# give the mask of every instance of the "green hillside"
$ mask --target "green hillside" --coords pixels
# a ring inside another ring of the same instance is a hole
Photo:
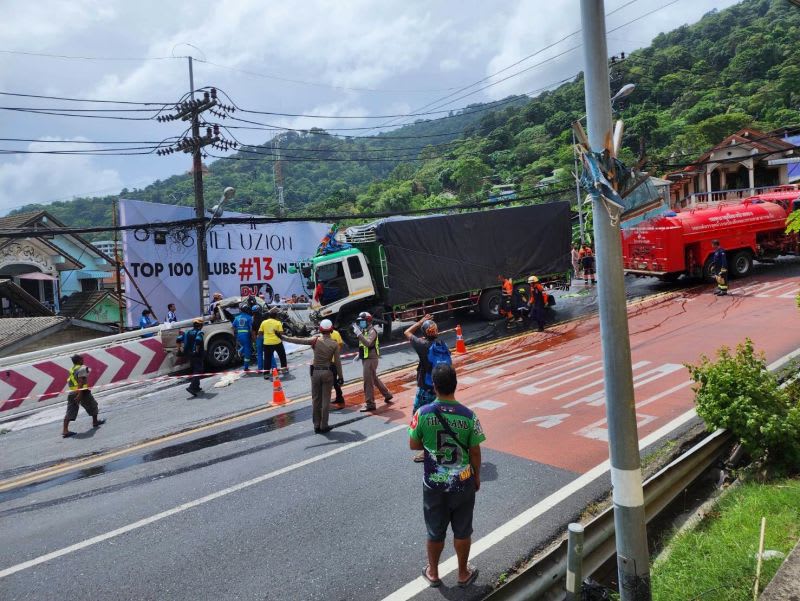
[[[462,115],[417,123],[374,138],[341,140],[319,132],[284,134],[284,156],[285,197],[291,214],[318,214],[331,211],[360,213],[407,210],[485,199],[492,183],[513,183],[522,195],[540,190],[543,178],[552,187],[570,187],[572,163],[570,123],[584,114],[583,81],[581,77],[530,100],[519,98],[494,110],[469,109]],[[658,35],[649,47],[634,52],[611,68],[614,90],[628,82],[637,86],[619,110],[626,125],[624,158],[631,162],[643,146],[646,151],[651,172],[657,174],[690,160],[727,135],[747,125],[766,130],[800,125],[800,49],[800,10],[784,0],[747,0],[726,10],[707,14],[696,24]],[[207,198],[216,199],[224,186],[233,185],[238,189],[235,208],[267,215],[275,211],[271,158],[259,154],[238,153],[230,160],[212,162],[206,189]],[[107,222],[110,199],[80,199],[48,207],[70,225]],[[191,181],[183,174],[135,191],[124,191],[127,197],[163,202],[191,203]],[[351,159],[355,157],[388,158],[380,161],[328,161],[320,159]],[[418,138],[444,132],[450,136]],[[268,144],[254,152],[267,152]]]

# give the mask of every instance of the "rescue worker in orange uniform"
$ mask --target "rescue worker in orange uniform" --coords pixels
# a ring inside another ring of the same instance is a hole
[[[528,281],[530,288],[529,298],[530,314],[530,319],[536,323],[538,327],[538,331],[544,331],[545,319],[545,309],[548,305],[549,300],[548,296],[539,280],[537,276],[529,276]]]
[[[595,272],[595,258],[592,250],[589,245],[585,245],[580,252],[581,260],[581,265],[583,272],[584,284],[588,285],[591,277],[591,283],[596,285]]]
[[[501,290],[501,299],[498,313],[506,319],[506,327],[510,328],[514,319],[514,310],[513,299],[514,287],[512,279],[503,277],[502,275],[497,278],[502,283]]]

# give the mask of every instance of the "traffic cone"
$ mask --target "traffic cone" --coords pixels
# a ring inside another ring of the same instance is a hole
[[[286,403],[286,398],[284,393],[282,389],[282,385],[279,378],[277,369],[273,368],[272,372],[273,386],[273,390],[272,405],[278,405]]]
[[[457,324],[456,329],[456,334],[457,338],[456,343],[456,353],[461,354],[465,354],[467,351],[465,343],[463,337],[461,326]]]

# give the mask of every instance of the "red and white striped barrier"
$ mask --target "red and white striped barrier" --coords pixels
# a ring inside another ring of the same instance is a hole
[[[158,337],[138,338],[111,346],[78,351],[84,358],[84,363],[89,369],[89,387],[104,386],[119,382],[140,381],[171,373],[186,366],[182,359],[166,353]],[[50,358],[0,368],[0,415],[32,408],[61,395],[66,390],[69,370],[72,365],[71,357],[75,351],[55,355]],[[53,349],[57,354],[59,349]]]

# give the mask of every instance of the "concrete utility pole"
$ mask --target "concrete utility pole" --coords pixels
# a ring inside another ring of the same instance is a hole
[[[193,152],[193,177],[195,200],[195,216],[198,221],[196,228],[199,295],[199,315],[203,315],[209,302],[208,266],[205,230],[205,210],[203,184],[201,145],[195,145]],[[196,140],[200,138],[199,112],[195,111],[192,114],[192,137]],[[194,100],[193,58],[188,56],[190,87],[192,100]]]
[[[634,402],[629,334],[626,308],[620,231],[618,227],[612,227],[607,210],[598,191],[594,191],[592,200],[594,241],[596,246],[600,327],[604,362],[605,388],[614,509],[619,587],[622,601],[647,601],[651,599],[649,569],[649,561],[637,427]],[[604,0],[581,0],[586,108],[589,140],[592,152],[601,153],[612,138],[610,86],[608,69]]]

